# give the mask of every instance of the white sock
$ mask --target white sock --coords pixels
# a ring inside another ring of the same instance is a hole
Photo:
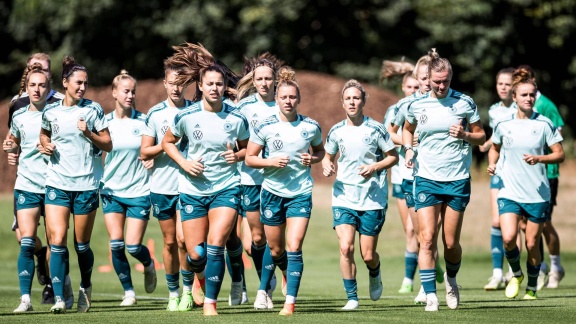
[[[28,294],[23,294],[21,297],[21,302],[31,303],[30,302],[30,295]]]
[[[402,284],[411,284],[411,285],[413,284],[413,280],[409,278],[405,277],[403,280]]]
[[[436,293],[430,293],[426,294],[426,296],[427,300],[434,301],[438,302],[438,299]]]
[[[124,296],[127,297],[135,297],[135,291],[131,289],[132,290],[125,290],[125,292]]]
[[[191,292],[192,290],[192,286],[190,285],[183,285],[183,292],[188,292],[186,291]]]
[[[554,272],[559,272],[563,269],[561,264],[560,255],[550,255],[550,262],[551,260],[550,270]]]
[[[500,268],[494,268],[493,271],[493,277],[497,278],[502,279],[503,275],[503,270]]]
[[[293,304],[295,303],[295,299],[297,299],[293,296],[287,295],[286,298],[285,303],[289,304]]]
[[[180,297],[180,295],[179,291],[171,291],[170,290],[169,295],[170,298],[175,297]]]

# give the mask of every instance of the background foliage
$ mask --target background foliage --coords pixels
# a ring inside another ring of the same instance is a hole
[[[171,54],[171,46],[185,41],[202,43],[218,58],[239,72],[244,57],[270,50],[295,68],[317,71],[378,84],[382,59],[405,59],[413,62],[433,47],[452,62],[455,72],[452,87],[473,96],[483,113],[485,122],[487,106],[498,100],[494,90],[494,75],[503,67],[529,64],[538,72],[539,89],[556,103],[569,126],[564,133],[571,138],[570,129],[576,127],[576,114],[570,109],[576,102],[576,53],[568,48],[575,43],[576,17],[576,2],[569,0],[407,0],[397,1],[375,0],[294,0],[290,1],[268,0],[219,0],[203,1],[193,0],[101,1],[77,0],[15,0],[0,2],[0,62],[0,98],[7,98],[14,94],[27,56],[36,50],[52,54],[55,81],[59,80],[61,59],[66,55],[72,55],[82,64],[89,68],[92,85],[106,85],[123,68],[140,79],[162,78],[162,60]],[[397,90],[399,81],[386,81],[383,86]]]

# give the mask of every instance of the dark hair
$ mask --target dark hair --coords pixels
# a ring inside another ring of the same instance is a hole
[[[83,66],[75,62],[75,61],[74,57],[70,56],[65,56],[62,63],[63,68],[62,71],[62,79],[68,79],[74,72],[79,71],[83,71],[87,73],[88,73],[87,69]]]
[[[537,89],[537,85],[534,79],[533,71],[528,67],[524,66],[523,66],[522,65],[515,70],[514,71],[512,77],[512,83],[511,90],[513,94],[515,94],[518,86],[521,84],[530,84],[534,85],[535,89]]]
[[[51,87],[51,80],[47,72],[45,72],[41,64],[37,62],[33,64],[26,67],[21,78],[20,87],[19,92],[17,98],[10,103],[9,109],[13,107],[15,103],[19,100],[23,92],[25,92],[27,84],[31,75],[37,73],[41,73],[46,77],[48,86]]]
[[[343,96],[345,91],[349,88],[354,88],[358,89],[361,93],[361,101],[365,103],[368,97],[368,96],[364,88],[361,84],[361,83],[354,79],[349,79],[344,85],[342,89],[341,96],[342,98]]]

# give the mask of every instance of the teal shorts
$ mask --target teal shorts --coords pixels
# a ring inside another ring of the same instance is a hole
[[[509,199],[503,198],[498,198],[499,216],[508,213],[512,213],[517,215],[526,217],[526,219],[534,223],[542,223],[546,222],[550,220],[550,212],[549,214],[550,202],[532,203],[520,203]]]
[[[402,189],[406,203],[408,208],[413,208],[415,207],[415,203],[413,197],[413,189],[414,191],[413,182],[415,181],[411,180],[403,179],[402,185]]]
[[[69,208],[74,215],[86,215],[98,209],[99,203],[98,190],[96,189],[84,191],[68,191],[48,186],[46,187],[45,204],[48,205],[55,205]]]
[[[149,217],[151,206],[150,196],[145,196],[133,198],[123,198],[112,195],[101,194],[103,214],[114,213],[122,213],[127,217],[139,219],[147,221],[149,220]]]
[[[176,211],[180,209],[179,195],[167,195],[154,193],[150,193],[150,199],[152,207],[153,215],[156,218],[160,221],[167,220],[172,218],[176,216]]]
[[[498,175],[494,175],[490,177],[490,189],[498,189],[498,190],[502,189],[503,184],[501,179]]]
[[[400,184],[393,184],[392,187],[392,197],[394,198],[401,199],[405,199],[404,195],[402,191],[402,185]]]
[[[254,212],[260,210],[260,199],[261,185],[242,185],[241,188],[242,193],[241,196],[241,209],[240,214],[244,217],[246,217],[246,212]]]
[[[361,235],[372,236],[376,236],[380,233],[385,220],[385,214],[387,209],[387,205],[384,209],[360,211],[342,207],[332,207],[333,215],[333,228],[339,225],[348,224],[354,226]]]
[[[452,209],[459,212],[464,212],[468,203],[469,203],[471,190],[470,178],[459,180],[442,182],[440,181],[435,181],[415,176],[414,185],[415,211],[416,210],[427,207],[445,203]]]
[[[220,207],[228,207],[238,211],[240,204],[240,185],[232,188],[223,190],[209,196],[197,196],[181,193],[180,196],[181,207],[180,212],[182,222],[188,220],[206,217],[209,210]]]
[[[261,189],[261,215],[260,220],[264,225],[273,226],[278,226],[286,222],[286,218],[293,217],[299,217],[310,218],[312,207],[312,195],[310,194],[301,195],[289,198],[281,197],[271,193],[264,189]]]
[[[14,192],[15,211],[26,209],[36,208],[40,207],[41,215],[44,216],[44,211],[45,195],[44,193],[40,194],[22,190],[15,189]]]

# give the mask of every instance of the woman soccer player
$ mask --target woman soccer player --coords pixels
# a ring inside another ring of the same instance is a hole
[[[563,162],[565,157],[561,143],[563,139],[551,120],[534,111],[537,91],[536,84],[525,68],[519,68],[514,71],[512,82],[512,96],[519,110],[496,124],[492,138],[493,145],[489,153],[489,165],[487,170],[490,175],[496,174],[502,179],[503,185],[498,194],[498,205],[500,216],[500,222],[506,257],[514,274],[507,286],[505,292],[506,297],[513,298],[517,296],[524,277],[520,264],[520,255],[516,242],[519,220],[523,215],[527,220],[525,234],[525,245],[528,253],[527,266],[528,281],[523,299],[532,300],[537,299],[537,284],[541,261],[540,242],[544,224],[550,217],[550,187],[546,174],[546,164],[555,164]],[[546,147],[550,148],[550,153],[546,153]]]
[[[302,247],[311,213],[313,180],[310,173],[310,166],[321,161],[324,156],[324,151],[320,126],[316,121],[298,114],[297,109],[301,99],[299,87],[295,79],[295,73],[291,68],[284,66],[278,72],[278,81],[276,93],[276,100],[280,112],[258,123],[251,134],[245,162],[248,167],[264,169],[261,196],[261,218],[270,252],[264,254],[261,282],[258,290],[255,304],[262,305],[266,303],[266,290],[271,279],[276,265],[287,270],[287,284],[285,305],[278,315],[287,316],[292,315],[303,272]],[[267,152],[261,156],[261,152]]]
[[[147,247],[142,243],[148,222],[151,205],[150,201],[149,174],[147,167],[152,168],[153,160],[143,162],[140,158],[141,138],[145,128],[145,115],[135,109],[136,80],[124,70],[112,81],[112,95],[115,100],[115,110],[106,115],[113,144],[113,149],[106,155],[103,175],[100,192],[102,202],[104,217],[110,240],[110,246],[113,266],[124,290],[124,296],[120,306],[129,306],[137,304],[130,271],[130,265],[126,257],[125,249],[144,266],[144,285],[147,293],[154,292],[157,282],[154,264]]]
[[[398,155],[388,133],[383,125],[364,115],[363,110],[367,97],[366,91],[357,80],[348,80],[342,90],[341,100],[347,118],[333,126],[328,134],[325,147],[326,152],[322,162],[324,176],[331,176],[337,173],[333,162],[339,152],[337,175],[332,194],[333,226],[339,239],[340,251],[340,267],[348,300],[342,310],[353,310],[359,308],[356,277],[356,265],[354,259],[356,230],[359,234],[359,243],[361,256],[369,271],[369,286],[370,298],[374,301],[380,298],[383,288],[381,280],[380,261],[379,255],[376,251],[379,234],[384,223],[388,202],[387,170],[398,162]]]
[[[475,103],[470,97],[450,88],[452,77],[452,68],[448,60],[440,57],[436,52],[430,52],[431,59],[428,67],[431,92],[415,100],[408,105],[403,133],[406,166],[415,169],[414,182],[414,197],[419,229],[418,233],[420,245],[418,260],[420,271],[420,279],[427,296],[425,311],[438,311],[439,304],[436,292],[436,261],[434,255],[437,249],[437,240],[439,229],[438,223],[441,218],[446,269],[445,278],[447,306],[452,310],[459,307],[459,294],[456,278],[461,263],[462,251],[459,241],[463,218],[465,209],[470,199],[470,166],[472,161],[471,146],[485,143],[485,135]],[[415,129],[418,128],[419,136],[418,154],[416,156],[412,146]]]
[[[81,277],[79,293],[77,304],[78,312],[86,312],[90,309],[92,287],[91,278],[94,261],[94,255],[89,245],[96,213],[99,204],[98,195],[98,180],[95,174],[95,148],[109,152],[113,147],[102,107],[97,103],[83,98],[88,84],[88,73],[85,67],[75,62],[72,57],[66,56],[63,61],[62,79],[66,97],[61,101],[48,106],[43,110],[40,140],[45,152],[50,158],[47,170],[45,206],[46,212],[46,223],[51,233],[49,241],[51,245],[50,270],[55,296],[55,303],[50,311],[54,313],[66,313],[66,307],[64,301],[63,288],[68,254],[67,241],[70,213],[73,213],[74,245],[77,254]]]

